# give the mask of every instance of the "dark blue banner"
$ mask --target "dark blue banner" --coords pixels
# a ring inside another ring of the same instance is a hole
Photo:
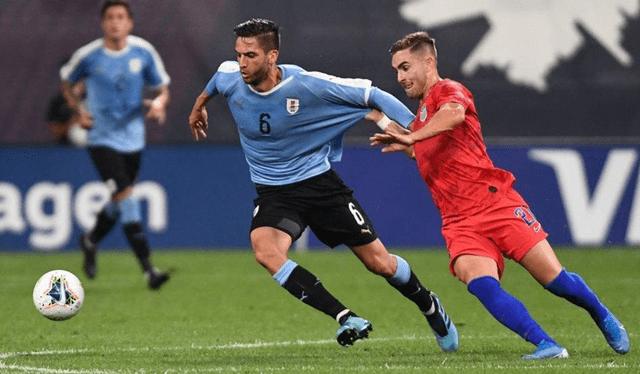
[[[640,209],[639,146],[542,146],[491,146],[488,151],[497,166],[512,171],[516,177],[515,187],[524,197],[550,237],[552,244],[577,245],[640,245]],[[150,148],[144,152],[141,171],[135,193],[143,203],[144,221],[152,246],[166,248],[248,248],[250,223],[255,195],[243,153],[239,147],[204,147],[173,146]],[[0,250],[52,250],[75,248],[77,236],[94,223],[95,215],[108,197],[108,192],[99,179],[85,151],[59,147],[17,147],[0,149]],[[413,162],[399,154],[386,155],[366,147],[345,148],[343,161],[333,166],[355,193],[372,220],[385,245],[421,247],[444,245],[440,230],[441,219]],[[116,229],[102,243],[103,248],[125,248],[127,244],[120,230]],[[309,246],[314,247],[322,245],[311,235]]]

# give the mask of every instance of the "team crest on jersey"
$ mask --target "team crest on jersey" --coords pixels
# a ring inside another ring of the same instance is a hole
[[[134,74],[138,73],[141,69],[142,67],[142,63],[141,59],[137,58],[132,58],[134,59],[129,60],[129,68],[130,72]]]
[[[423,105],[420,111],[419,118],[420,121],[423,122],[425,121],[428,115],[428,114],[427,110],[426,105]]]
[[[288,113],[292,115],[296,114],[299,111],[300,105],[299,99],[287,98],[286,107]]]

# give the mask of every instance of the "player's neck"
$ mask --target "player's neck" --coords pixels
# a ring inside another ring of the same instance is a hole
[[[256,91],[261,92],[266,92],[271,90],[279,84],[282,80],[283,72],[276,65],[269,73],[268,77],[261,82],[257,85],[253,87]]]
[[[422,99],[426,98],[428,95],[433,86],[434,86],[438,83],[443,80],[437,73],[433,75],[430,75],[427,79],[427,84]]]
[[[127,38],[114,39],[110,39],[110,38],[105,37],[103,38],[104,46],[108,49],[114,51],[119,51],[123,49],[127,46]]]

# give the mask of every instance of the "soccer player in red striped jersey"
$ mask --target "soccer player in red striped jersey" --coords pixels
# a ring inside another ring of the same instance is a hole
[[[397,80],[410,98],[420,100],[418,113],[407,134],[392,133],[378,134],[371,138],[373,146],[384,145],[382,152],[401,151],[415,159],[420,172],[431,192],[434,201],[442,216],[442,231],[450,257],[450,270],[497,320],[537,347],[533,354],[523,355],[524,359],[566,358],[569,354],[535,322],[521,302],[503,290],[500,285],[505,257],[519,263],[547,290],[588,311],[613,349],[621,355],[629,351],[628,335],[620,322],[599,300],[578,274],[565,271],[547,240],[547,234],[531,212],[528,205],[512,186],[516,179],[511,173],[494,166],[487,153],[472,94],[468,89],[458,82],[440,77],[437,67],[437,52],[434,39],[424,32],[418,32],[406,36],[391,47],[392,65],[397,73]],[[380,121],[383,113],[372,113],[370,120]]]

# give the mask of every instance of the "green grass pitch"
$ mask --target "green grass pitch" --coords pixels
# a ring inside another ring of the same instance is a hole
[[[348,250],[321,250],[291,254],[292,258],[317,275],[328,289],[346,305],[372,322],[374,329],[369,338],[347,348],[339,346],[335,340],[337,322],[292,298],[254,260],[250,251],[210,251],[164,250],[153,253],[157,266],[176,269],[170,282],[158,292],[148,291],[133,255],[126,251],[103,251],[98,256],[99,272],[96,280],[87,280],[81,272],[79,252],[11,254],[0,254],[0,373],[413,373],[441,372],[446,373],[547,373],[640,373],[640,250],[615,248],[599,250],[561,248],[556,253],[567,269],[578,272],[625,325],[631,340],[631,352],[620,356],[609,348],[601,334],[586,312],[545,291],[517,264],[508,262],[503,281],[504,288],[522,301],[542,327],[569,351],[570,359],[533,362],[520,360],[520,355],[532,352],[534,347],[495,321],[461,283],[448,274],[446,251],[398,249],[394,251],[406,258],[424,284],[439,295],[460,332],[460,350],[454,354],[440,351],[424,319],[415,306],[386,284],[382,278],[370,274]],[[39,315],[31,300],[32,289],[37,279],[47,271],[60,268],[74,272],[82,280],[85,290],[85,302],[79,314],[68,321],[53,322]]]

